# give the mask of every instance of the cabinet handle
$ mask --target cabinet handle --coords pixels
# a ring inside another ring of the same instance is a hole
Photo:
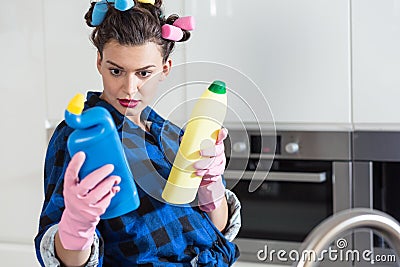
[[[295,182],[319,183],[326,182],[326,172],[313,173],[307,172],[274,172],[258,171],[254,172],[252,171],[248,171],[226,170],[224,173],[224,178],[228,180],[237,180],[241,179],[246,180],[261,180],[272,181]]]

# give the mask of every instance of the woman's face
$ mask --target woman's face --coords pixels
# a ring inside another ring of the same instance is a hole
[[[171,59],[163,64],[162,57],[159,46],[155,43],[151,42],[138,46],[124,46],[113,40],[105,45],[103,51],[103,57],[101,58],[99,52],[97,59],[97,68],[102,77],[104,89],[101,98],[105,100],[127,117],[137,124],[140,124],[140,115],[143,109],[152,102],[157,90],[158,84],[161,81],[168,75],[171,67]]]

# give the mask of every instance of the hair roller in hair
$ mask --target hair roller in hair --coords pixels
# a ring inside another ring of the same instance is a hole
[[[143,3],[151,4],[154,5],[155,4],[155,0],[138,0],[138,2]]]
[[[100,25],[103,21],[105,17],[108,10],[108,6],[107,1],[103,0],[98,2],[97,2],[94,7],[94,9],[92,15],[92,20],[91,24],[92,26],[96,26]]]
[[[171,25],[167,24],[164,24],[162,27],[162,36],[165,40],[166,39],[173,41],[180,41],[183,37],[183,33],[181,28]]]
[[[114,6],[117,10],[121,11],[125,11],[130,9],[134,7],[135,4],[133,0],[115,0]]]
[[[182,17],[177,19],[172,25],[180,28],[184,30],[191,31],[195,29],[195,21],[193,16],[185,16],[187,17]]]

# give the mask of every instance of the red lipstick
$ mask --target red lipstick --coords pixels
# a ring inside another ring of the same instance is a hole
[[[139,100],[127,99],[118,99],[119,102],[123,107],[128,108],[134,108],[139,102]]]

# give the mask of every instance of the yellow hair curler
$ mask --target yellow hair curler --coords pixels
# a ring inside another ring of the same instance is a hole
[[[155,4],[155,0],[138,0],[138,2],[142,3],[146,3],[154,5]]]

